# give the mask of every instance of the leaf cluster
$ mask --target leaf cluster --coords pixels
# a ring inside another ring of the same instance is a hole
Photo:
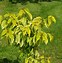
[[[3,16],[0,15],[0,23],[2,31],[1,34],[1,39],[5,37],[6,37],[10,45],[14,44],[18,46],[19,46],[22,51],[27,50],[28,50],[29,54],[32,49],[33,49],[37,52],[32,54],[37,54],[38,56],[38,52],[36,50],[39,45],[40,42],[44,42],[47,46],[48,42],[48,40],[52,41],[53,37],[50,33],[45,33],[47,32],[43,31],[43,27],[44,27],[48,28],[53,22],[56,23],[56,21],[54,17],[53,16],[49,16],[46,18],[45,19],[39,16],[33,19],[32,15],[26,7],[26,9],[22,9],[17,13],[19,14],[9,14],[11,13],[6,14]],[[29,63],[27,61],[26,59],[26,63]],[[38,63],[36,59],[35,63],[37,62]]]

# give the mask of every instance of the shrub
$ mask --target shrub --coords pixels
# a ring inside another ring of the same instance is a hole
[[[18,58],[20,58],[22,54],[26,52],[27,54],[25,59],[25,63],[34,63],[32,62],[37,63],[42,63],[46,61],[49,63],[50,62],[48,57],[47,59],[46,57],[47,61],[46,59],[45,61],[45,57],[41,55],[38,51],[38,47],[40,43],[40,42],[44,42],[47,46],[48,42],[48,38],[51,42],[53,38],[53,36],[49,33],[45,33],[47,32],[43,31],[43,27],[49,28],[48,27],[52,24],[50,23],[54,23],[52,22],[56,23],[56,21],[54,17],[52,16],[48,16],[48,18],[45,18],[45,19],[39,16],[33,19],[32,15],[31,14],[28,9],[22,9],[22,11],[21,9],[17,15],[15,14],[9,14],[11,13],[6,14],[3,16],[0,15],[0,23],[2,31],[1,34],[1,39],[6,38],[8,40],[8,44],[12,45],[13,44],[19,47],[21,52],[20,53],[20,57]]]
[[[53,0],[9,0],[9,2],[15,3],[20,2],[24,2],[24,3],[28,1],[31,2],[37,3],[42,1],[46,1],[51,2]]]

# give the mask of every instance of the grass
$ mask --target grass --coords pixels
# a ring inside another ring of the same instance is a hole
[[[45,56],[51,56],[51,62],[54,63],[62,63],[62,48],[61,50],[62,46],[62,26],[61,28],[62,24],[62,2],[52,1],[54,2],[46,2],[36,3],[32,3],[26,2],[28,3],[23,5],[21,4],[22,3],[12,4],[8,2],[9,3],[4,2],[0,2],[0,14],[4,14],[10,12],[17,13],[21,8],[26,7],[29,9],[33,16],[33,17],[40,16],[45,18],[49,15],[51,15],[55,16],[55,17],[57,21],[57,23],[52,25],[49,29],[48,31],[54,35],[54,39],[53,42],[49,43],[47,44],[49,45],[42,44],[42,46],[40,45],[41,50],[44,50],[45,54]]]

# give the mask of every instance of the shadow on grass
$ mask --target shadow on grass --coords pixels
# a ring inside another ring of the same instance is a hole
[[[19,63],[18,60],[15,60],[13,61],[6,58],[2,59],[0,59],[0,63]]]

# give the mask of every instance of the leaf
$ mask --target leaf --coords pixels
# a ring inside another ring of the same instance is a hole
[[[38,59],[39,57],[40,56],[38,51],[36,49],[35,54],[35,55]]]
[[[48,16],[48,24],[47,22],[48,26],[50,26],[52,22],[56,23],[56,19],[52,16]]]
[[[49,19],[55,23],[56,23],[56,19],[52,16],[48,16]]]
[[[36,43],[36,39],[35,41],[36,36],[34,34],[33,39],[34,46]]]
[[[50,56],[47,60],[48,63],[52,63],[50,61]]]
[[[32,20],[32,14],[26,9],[23,10],[27,13],[28,17],[29,15],[30,20]]]
[[[43,54],[42,56],[39,57],[42,59],[44,59],[45,58]]]
[[[17,25],[16,22],[16,20],[12,20],[12,25],[13,27]]]
[[[27,26],[23,27],[22,32],[23,32],[23,36],[25,36],[27,32],[27,27],[25,27]]]
[[[34,63],[40,63],[36,60],[34,60]]]
[[[22,32],[20,31],[24,28],[23,27],[22,25],[18,25],[15,29],[14,27],[14,34],[17,34],[18,32]]]
[[[16,15],[11,13],[10,15],[10,19],[11,18],[15,20],[17,20],[17,19]]]
[[[20,42],[20,36],[21,32],[19,32],[16,36],[16,41],[15,41],[18,45]]]
[[[33,47],[32,50],[30,52],[31,55],[35,54],[34,53]]]
[[[13,32],[14,31],[8,30],[8,35],[11,40],[10,44],[12,45],[14,41],[14,37]]]
[[[21,28],[19,29],[23,31],[24,27],[23,25],[19,25],[18,24],[17,28]]]
[[[52,16],[52,20],[55,24],[56,23],[56,19]]]
[[[9,18],[7,23],[10,24],[12,20],[13,19]]]
[[[32,37],[27,37],[27,44],[28,42],[31,47],[32,44]]]
[[[34,18],[32,22],[32,26],[36,26],[40,25],[40,24],[42,20],[41,19],[43,18],[39,17],[35,17],[37,18]]]
[[[36,36],[36,42],[40,40],[41,34],[41,32],[38,32]]]
[[[49,32],[48,35],[50,39],[51,42],[53,39],[53,37]]]
[[[56,23],[56,19],[52,16],[48,16],[48,19],[44,19],[44,23],[47,28],[52,24],[52,22]]]
[[[32,44],[32,37],[27,37],[27,44],[28,42],[31,47]]]
[[[12,20],[11,23],[10,28],[11,30],[15,28],[17,25],[16,20]]]
[[[47,28],[52,24],[52,22],[50,18],[47,19],[49,20],[44,19],[44,23]]]
[[[1,23],[1,22],[3,18],[0,14],[0,25]]]
[[[34,61],[34,59],[31,55],[29,58],[28,56],[29,63],[31,61],[33,63]]]
[[[25,63],[29,63],[28,58],[26,58],[25,61]]]
[[[42,36],[42,40],[45,42],[46,46],[48,42],[48,38],[46,37],[48,37],[46,33],[44,32]]]
[[[17,16],[17,17],[21,17],[25,14],[24,10],[20,10]]]
[[[47,20],[45,18],[44,21],[44,25],[48,28]]]
[[[6,20],[3,20],[1,25],[2,29],[6,28],[7,26]]]
[[[4,17],[5,18],[9,17],[9,13],[7,14],[5,14]]]
[[[33,63],[30,59],[29,62],[29,63]]]
[[[4,29],[1,34],[1,36],[5,35],[7,33],[7,29]]]
[[[33,45],[32,44],[32,42],[29,42],[29,46]]]
[[[22,58],[24,54],[22,53],[24,52],[20,52],[19,58]]]
[[[23,38],[22,41],[20,42],[20,46],[21,48],[24,44]]]
[[[41,17],[37,17],[33,19],[32,23],[32,27],[33,27],[35,31],[39,29],[41,26],[42,18]]]
[[[26,34],[26,31],[23,31],[23,36],[27,35]]]
[[[50,17],[48,15],[48,21],[47,19],[48,23],[47,21],[48,27],[50,26],[52,22]]]
[[[12,45],[14,41],[14,37],[15,36],[11,35],[11,40],[10,44]]]
[[[45,63],[45,60],[43,59],[42,58],[41,63]]]
[[[34,26],[35,31],[39,29],[39,26]]]
[[[30,36],[31,31],[29,27],[29,25],[25,25],[27,26],[23,27],[22,31],[24,36],[27,34]]]
[[[30,38],[31,31],[28,27],[27,29],[27,32]]]
[[[24,26],[28,23],[26,23],[26,18],[24,17],[19,20],[19,24],[21,24],[21,22]]]

